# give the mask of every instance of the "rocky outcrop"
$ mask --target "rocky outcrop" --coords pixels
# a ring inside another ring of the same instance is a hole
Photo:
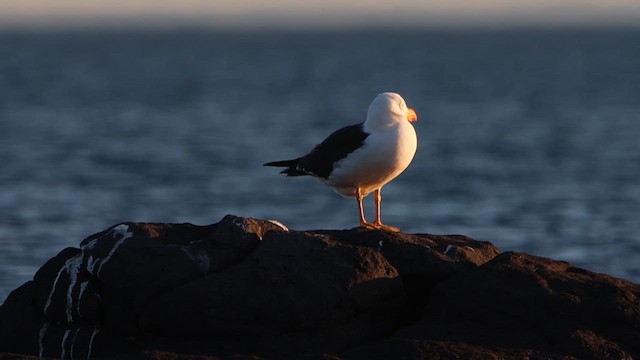
[[[353,359],[448,359],[452,358],[621,359],[640,358],[640,285],[577,268],[566,263],[519,253],[502,253],[491,244],[460,236],[414,235],[359,229],[339,231],[290,231],[279,222],[227,216],[214,225],[124,223],[82,240],[79,248],[66,248],[37,271],[33,280],[13,291],[0,309],[0,352],[55,358],[228,359],[292,358]]]

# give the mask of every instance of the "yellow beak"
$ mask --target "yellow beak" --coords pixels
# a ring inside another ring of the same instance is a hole
[[[407,114],[407,120],[410,122],[416,122],[418,118],[416,113],[413,109],[409,108],[408,107]]]

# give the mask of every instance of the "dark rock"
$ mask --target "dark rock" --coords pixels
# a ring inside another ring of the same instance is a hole
[[[344,245],[320,235],[304,233],[271,233],[265,236],[259,248],[239,265],[207,276],[166,293],[150,303],[139,323],[149,333],[164,335],[167,339],[186,339],[203,334],[227,343],[241,337],[250,337],[256,348],[250,350],[273,352],[283,348],[299,350],[308,349],[340,349],[347,343],[366,341],[397,329],[392,317],[399,312],[406,300],[399,274],[385,259],[379,251],[370,248]]]
[[[46,359],[44,358],[32,355],[19,354],[11,353],[0,353],[0,360],[37,360]]]
[[[629,359],[640,356],[640,285],[573,267],[567,263],[516,253],[501,253],[491,244],[460,236],[415,235],[358,229],[339,231],[290,231],[277,222],[228,216],[214,225],[125,223],[113,226],[82,241],[79,248],[66,248],[42,267],[29,282],[12,292],[0,309],[0,350],[20,355],[0,354],[0,358],[43,356],[58,358],[191,359],[251,359],[274,358],[318,359],[457,359]]]
[[[330,236],[338,241],[361,246],[365,246],[379,249],[392,266],[396,267],[401,275],[405,290],[409,296],[410,305],[420,310],[426,303],[426,297],[433,286],[441,281],[461,272],[467,271],[490,260],[500,252],[494,245],[488,242],[482,242],[460,235],[438,235],[422,234],[414,235],[398,233],[374,232],[358,229],[348,231],[317,231]]]
[[[38,333],[43,321],[41,313],[34,304],[35,293],[33,281],[29,281],[11,292],[11,293],[0,308],[0,351],[9,351],[22,354],[35,354],[34,349],[38,348]]]
[[[472,344],[479,348],[494,348],[502,352],[517,349],[523,351],[535,350],[545,354],[542,358],[610,359],[629,359],[640,356],[640,286],[627,281],[573,267],[569,263],[518,253],[502,253],[476,270],[463,273],[440,283],[432,290],[428,300],[428,307],[418,324],[402,329],[392,336],[395,341],[419,341],[413,348],[425,347],[424,339],[450,343]],[[362,349],[367,352],[373,349]]]
[[[348,354],[344,359],[381,360],[394,359],[427,359],[431,360],[464,359],[503,360],[507,359],[548,360],[577,360],[573,357],[547,353],[538,350],[526,349],[510,349],[493,347],[456,341],[421,340],[398,337],[394,337],[377,342],[374,342],[358,348],[350,350]]]

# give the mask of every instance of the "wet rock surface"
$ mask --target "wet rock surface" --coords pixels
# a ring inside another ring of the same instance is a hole
[[[198,359],[257,359],[280,358],[324,359],[444,359],[463,358],[502,359],[640,359],[640,286],[631,282],[577,268],[568,263],[519,253],[502,253],[490,243],[477,241],[460,235],[403,234],[360,229],[344,230],[290,231],[279,222],[229,216],[213,225],[128,223],[115,225],[82,241],[79,248],[67,248],[43,265],[32,280],[12,292],[0,310],[0,358],[27,358],[31,356],[59,358]]]

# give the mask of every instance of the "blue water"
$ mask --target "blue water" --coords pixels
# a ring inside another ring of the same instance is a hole
[[[372,31],[319,33],[170,31],[10,32],[0,34],[0,301],[66,246],[77,246],[83,238],[121,221],[214,223],[227,214],[280,220],[292,229],[351,228],[359,222],[355,200],[342,198],[313,178],[285,178],[261,163],[300,156],[338,127],[363,121],[367,106],[379,91],[397,91],[418,113],[419,152],[406,172],[383,189],[383,220],[407,232],[458,233],[493,242],[503,250],[516,250],[566,260],[583,267],[640,283],[640,30],[502,31]],[[366,211],[372,216],[372,199],[368,199]]]

